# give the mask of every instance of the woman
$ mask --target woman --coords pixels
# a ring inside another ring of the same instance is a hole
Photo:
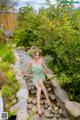
[[[36,96],[37,102],[37,113],[40,115],[42,115],[42,112],[40,106],[40,100],[41,92],[42,90],[46,98],[48,106],[49,105],[51,105],[47,92],[43,82],[46,78],[45,75],[45,73],[49,73],[49,70],[46,66],[41,56],[41,51],[39,50],[35,50],[34,53],[33,58],[31,62],[29,62],[28,68],[28,72],[30,68],[31,69],[33,73],[33,76],[32,81],[37,90]],[[23,73],[24,75],[24,72]]]

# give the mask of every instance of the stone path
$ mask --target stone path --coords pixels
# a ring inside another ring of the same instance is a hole
[[[44,83],[47,89],[47,91],[52,103],[52,106],[50,107],[47,105],[45,97],[43,93],[42,92],[41,99],[41,108],[44,112],[43,116],[41,117],[40,117],[35,113],[37,112],[32,111],[34,107],[35,109],[36,107],[36,89],[33,85],[31,80],[32,78],[33,77],[29,77],[29,78],[25,76],[24,77],[26,80],[27,86],[29,93],[29,97],[27,102],[28,104],[28,114],[30,115],[28,119],[26,120],[70,120],[70,118],[68,117],[66,112],[59,107],[59,105],[56,100],[52,86],[50,81],[48,80],[44,81]],[[24,51],[18,49],[16,50],[19,55],[20,59],[20,67],[22,70],[26,70],[27,67],[27,63],[31,60],[31,57]]]

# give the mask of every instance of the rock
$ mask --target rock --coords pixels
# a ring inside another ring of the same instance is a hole
[[[59,114],[64,117],[68,116],[67,115],[67,113],[61,109],[59,109]]]
[[[62,107],[65,111],[65,104],[68,100],[68,98],[67,94],[64,90],[60,88],[56,88],[55,90],[55,94],[58,104],[59,102],[60,107]]]
[[[71,116],[77,120],[79,119],[80,120],[80,103],[79,103],[72,101],[67,101],[65,104],[65,106],[69,114],[71,114]]]
[[[55,100],[56,99],[55,95],[50,95],[51,100]]]
[[[60,116],[57,112],[57,114],[55,114],[55,116],[58,120],[60,117]]]
[[[51,119],[53,120],[57,120],[56,116],[55,118]]]
[[[51,112],[55,114],[55,110],[53,108]]]
[[[29,97],[27,102],[30,104],[33,100],[33,99]]]
[[[60,105],[57,101],[57,106],[60,107]]]
[[[44,110],[44,115],[46,118],[50,118],[50,113],[47,109],[45,112]]]
[[[59,110],[58,106],[54,105],[54,110],[57,111]]]
[[[17,93],[17,98],[20,99],[27,99],[28,97],[28,92],[26,88],[24,88],[20,89]]]
[[[33,106],[32,104],[28,104],[28,109],[31,110]]]
[[[56,78],[53,80],[51,80],[52,86],[53,84],[54,89],[59,88],[60,88],[60,85],[58,83]]]
[[[49,118],[53,118],[54,116],[54,114],[50,113],[50,114]]]
[[[41,102],[41,105],[45,104],[44,103],[43,99]]]
[[[69,120],[64,118],[63,118],[59,118],[59,120]]]
[[[35,106],[37,102],[35,98],[32,102]]]
[[[27,100],[25,99],[23,99],[18,102],[19,104],[19,110],[25,110],[26,112],[27,108]]]
[[[66,111],[62,111],[62,116],[64,117],[68,116],[67,115]]]
[[[48,107],[48,110],[51,111],[52,111],[52,107]]]
[[[52,90],[50,86],[48,89],[48,92],[52,92],[50,91]]]
[[[15,120],[26,120],[28,116],[27,112],[23,111],[25,110],[22,110],[18,111],[17,115],[17,119]]]
[[[48,107],[48,105],[46,103],[44,107],[46,110]]]
[[[61,109],[59,109],[59,114],[63,114],[63,110]]]

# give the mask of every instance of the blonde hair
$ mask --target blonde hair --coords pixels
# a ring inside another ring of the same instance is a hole
[[[36,49],[35,51],[34,49],[34,54],[39,53],[40,57],[42,55],[42,51],[40,49]]]

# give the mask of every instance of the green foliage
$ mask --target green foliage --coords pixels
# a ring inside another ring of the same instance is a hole
[[[12,8],[10,7],[14,7],[14,5],[12,1],[10,0],[0,0],[0,9],[1,13],[8,12],[10,11],[8,10]]]
[[[2,59],[4,60],[2,61],[8,61],[6,62],[13,63],[14,61],[14,57],[13,52],[9,50],[10,51],[8,51],[4,54]]]
[[[0,70],[4,72],[6,72],[9,68],[9,63],[4,61],[0,63]]]
[[[5,97],[11,97],[12,95],[12,88],[11,88],[7,86],[3,86],[2,89],[2,96]]]
[[[0,28],[0,45],[4,44],[5,42],[3,32]]]
[[[65,84],[70,84],[71,89],[75,91],[76,91],[77,87],[79,88],[78,83],[80,82],[80,78],[78,77],[80,73],[80,21],[79,23],[80,17],[80,9],[76,9],[76,11],[71,3],[71,5],[65,4],[59,4],[59,2],[55,8],[53,5],[52,6],[48,0],[47,3],[48,5],[49,3],[50,7],[45,9],[43,8],[41,8],[37,14],[35,11],[31,8],[33,7],[27,6],[25,7],[20,9],[18,23],[19,21],[19,28],[15,31],[14,38],[17,43],[18,46],[24,46],[26,47],[37,46],[42,50],[43,54],[44,55],[48,54],[52,56],[54,58],[52,62],[49,63],[49,65],[54,71],[58,76],[60,84],[64,89],[68,90],[69,96],[70,94],[72,99],[80,98],[79,97],[79,92],[76,93],[71,95],[71,94],[69,87],[63,87],[67,85]],[[74,89],[73,85],[73,80],[76,86]]]
[[[11,44],[2,44],[4,45],[0,45],[0,55],[3,61],[10,63],[14,63],[15,61],[13,53],[12,46]]]
[[[14,82],[16,82],[14,74],[14,71],[12,70],[8,70],[8,72],[7,70],[5,74],[8,79],[8,84],[10,84],[10,85]]]
[[[4,72],[5,73],[4,77],[6,77],[5,80],[7,77],[7,83],[3,86],[2,87],[2,94],[4,102],[5,110],[5,111],[9,113],[9,118],[12,114],[13,115],[16,113],[12,113],[9,111],[10,109],[14,104],[14,102],[13,102],[16,98],[16,93],[19,89],[19,85],[15,78],[15,76],[14,72],[10,66],[12,64],[15,62],[14,55],[12,49],[12,43],[8,43],[10,44],[7,44],[3,45],[5,44],[0,45],[0,56],[2,61],[0,63],[0,71]]]

